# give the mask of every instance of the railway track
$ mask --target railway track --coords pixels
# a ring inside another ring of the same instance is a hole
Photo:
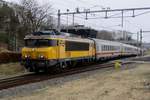
[[[82,67],[78,67],[64,70],[63,72],[55,74],[54,73],[48,74],[41,73],[39,74],[31,74],[19,76],[5,79],[0,80],[0,90],[6,89],[19,86],[31,83],[34,83],[42,81],[51,79],[55,78],[62,77],[69,75],[80,73],[94,70],[98,69],[107,68],[114,67],[114,62],[108,62],[110,63],[97,64],[90,66],[90,65]],[[122,64],[128,64],[132,62],[126,62]]]

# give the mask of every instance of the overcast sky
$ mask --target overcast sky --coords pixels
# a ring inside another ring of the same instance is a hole
[[[127,8],[133,8],[146,7],[150,7],[150,0],[38,0],[41,4],[44,3],[50,3],[52,6],[55,12],[57,13],[57,10],[60,9],[61,9],[61,12],[66,12],[66,9],[68,9],[71,11],[75,11],[75,8],[79,7],[82,12],[84,10],[82,9],[99,10],[103,7],[104,8],[105,8],[109,7],[110,9]],[[84,20],[85,16],[84,14],[82,15],[76,15],[75,18],[75,22],[78,23],[91,27],[92,27],[99,30],[104,29],[111,30],[115,30],[122,29],[121,26],[118,26],[121,24],[121,20],[120,18],[116,19],[96,19]],[[138,33],[136,32],[140,30],[140,28],[141,28],[146,31],[150,31],[150,13],[144,15],[142,15],[135,18],[125,18],[124,21],[124,25],[123,29],[134,33]],[[146,42],[150,42],[150,33],[144,33],[143,40]],[[67,23],[67,17],[65,16],[63,16],[61,22],[63,23]],[[69,24],[73,23],[72,22],[72,16],[69,16]],[[97,14],[95,15],[88,15],[91,17],[97,17],[101,14]],[[4,1],[16,2],[19,0],[6,0]],[[56,14],[55,17],[57,17]],[[136,35],[133,36],[136,37]],[[125,13],[128,14],[130,13]]]

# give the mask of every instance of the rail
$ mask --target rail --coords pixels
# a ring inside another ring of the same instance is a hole
[[[78,67],[67,69],[60,73],[52,73],[46,74],[42,73],[38,74],[32,74],[19,76],[5,79],[0,80],[0,90],[6,89],[18,86],[24,85],[26,84],[39,82],[55,78],[62,77],[69,75],[76,74],[89,71],[98,70],[96,69],[110,68],[114,67],[114,62],[110,62],[108,63],[98,64],[86,66]],[[132,62],[124,62],[126,63],[121,63],[124,64],[128,64]]]

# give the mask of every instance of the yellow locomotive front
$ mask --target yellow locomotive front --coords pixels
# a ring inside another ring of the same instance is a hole
[[[57,48],[57,40],[47,39],[32,39],[28,40],[29,39],[25,40],[25,44],[26,44],[24,48],[22,50],[22,58],[25,59],[27,58],[35,60],[36,59],[48,59],[46,60],[52,59],[56,59],[56,52],[55,52]]]
[[[58,55],[57,50],[58,52],[58,45],[57,45],[59,40],[56,38],[52,38],[45,36],[44,37],[38,36],[31,36],[26,38],[25,39],[25,46],[22,50],[22,62],[24,66],[28,69],[30,70],[28,71],[39,71],[41,69],[43,70],[44,68],[46,71],[49,66],[53,66],[57,64]]]

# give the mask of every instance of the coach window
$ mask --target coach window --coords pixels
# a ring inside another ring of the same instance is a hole
[[[109,50],[109,46],[107,44],[107,50],[105,51],[108,51]]]
[[[103,51],[105,51],[105,45],[102,47],[104,47]]]
[[[115,50],[115,46],[113,46],[113,50]]]
[[[107,44],[107,52],[109,50],[109,46]]]
[[[105,45],[103,45],[103,51],[105,51]]]
[[[105,45],[105,51],[107,51],[107,45]]]
[[[103,45],[103,51],[105,51],[105,45]]]

